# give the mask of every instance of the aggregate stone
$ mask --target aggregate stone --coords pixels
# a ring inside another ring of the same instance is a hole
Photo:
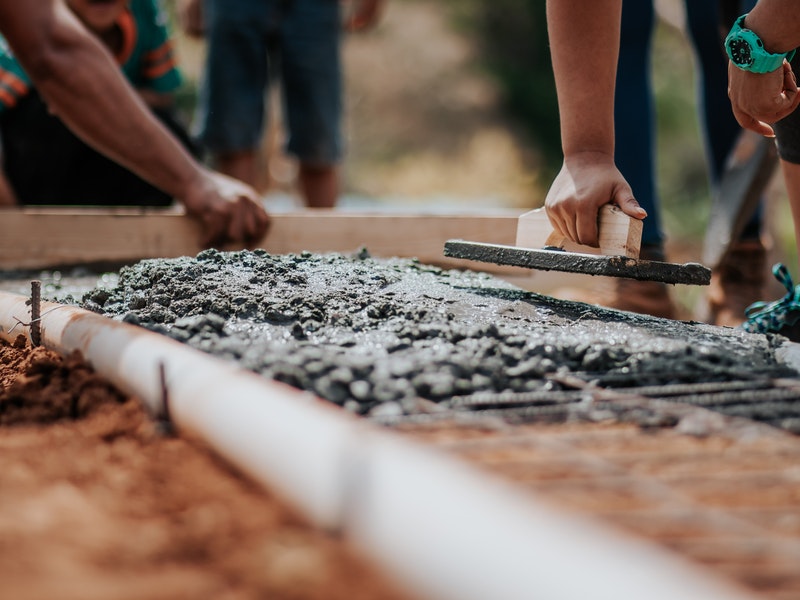
[[[645,383],[652,374],[672,373],[676,382],[718,380],[734,373],[754,373],[779,366],[774,351],[783,339],[701,324],[651,318],[553,298],[523,290],[483,273],[438,268],[410,259],[377,259],[363,249],[352,255],[306,253],[274,256],[262,250],[234,252],[204,251],[194,257],[146,260],[120,270],[115,287],[100,286],[85,294],[79,304],[88,309],[150,329],[259,373],[315,393],[356,413],[393,413],[420,397],[435,402],[457,395],[559,388],[547,375],[571,373],[620,373]],[[392,403],[385,409],[374,408],[382,403]]]

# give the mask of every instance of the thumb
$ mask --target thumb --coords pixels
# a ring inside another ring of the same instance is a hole
[[[634,197],[631,190],[627,189],[618,191],[613,199],[613,203],[617,205],[623,212],[629,216],[640,220],[647,217],[647,212],[642,208]]]

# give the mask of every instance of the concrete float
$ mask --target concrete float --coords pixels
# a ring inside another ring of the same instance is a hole
[[[314,396],[241,369],[158,334],[68,305],[46,302],[40,306],[41,344],[63,355],[79,350],[95,370],[126,392],[138,397],[154,414],[162,410],[167,395],[170,415],[177,430],[196,434],[233,465],[292,504],[315,526],[342,533],[383,570],[419,598],[440,600],[627,599],[670,600],[688,598],[711,600],[743,600],[753,596],[675,555],[586,518],[568,514],[436,450],[409,441],[342,411]],[[12,341],[22,333],[30,339],[31,311],[23,295],[0,292],[0,337]]]

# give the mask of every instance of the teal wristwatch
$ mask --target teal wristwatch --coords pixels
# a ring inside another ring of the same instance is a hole
[[[790,61],[794,55],[794,50],[786,53],[774,54],[767,52],[762,41],[754,31],[744,28],[744,20],[747,15],[743,15],[737,19],[725,40],[725,46],[728,56],[733,64],[740,69],[759,74],[767,73],[777,70],[782,64],[784,58]]]

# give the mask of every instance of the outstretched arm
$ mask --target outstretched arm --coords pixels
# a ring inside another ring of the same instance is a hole
[[[128,84],[106,50],[81,24],[61,0],[38,0],[34,2],[17,2],[13,0],[0,0],[0,27],[16,55],[53,111],[78,135],[100,151],[182,202],[189,213],[199,219],[204,227],[204,246],[238,240],[253,243],[267,231],[268,219],[254,190],[210,172],[195,161],[180,144],[151,114],[143,102]]]
[[[635,200],[629,186],[614,164],[614,92],[619,43],[621,0],[547,0],[548,29],[558,98],[564,163],[547,196],[545,207],[554,229],[575,242],[593,246],[598,244],[597,220],[599,208],[606,203],[615,203],[627,214],[636,218],[644,218],[646,213]]]

